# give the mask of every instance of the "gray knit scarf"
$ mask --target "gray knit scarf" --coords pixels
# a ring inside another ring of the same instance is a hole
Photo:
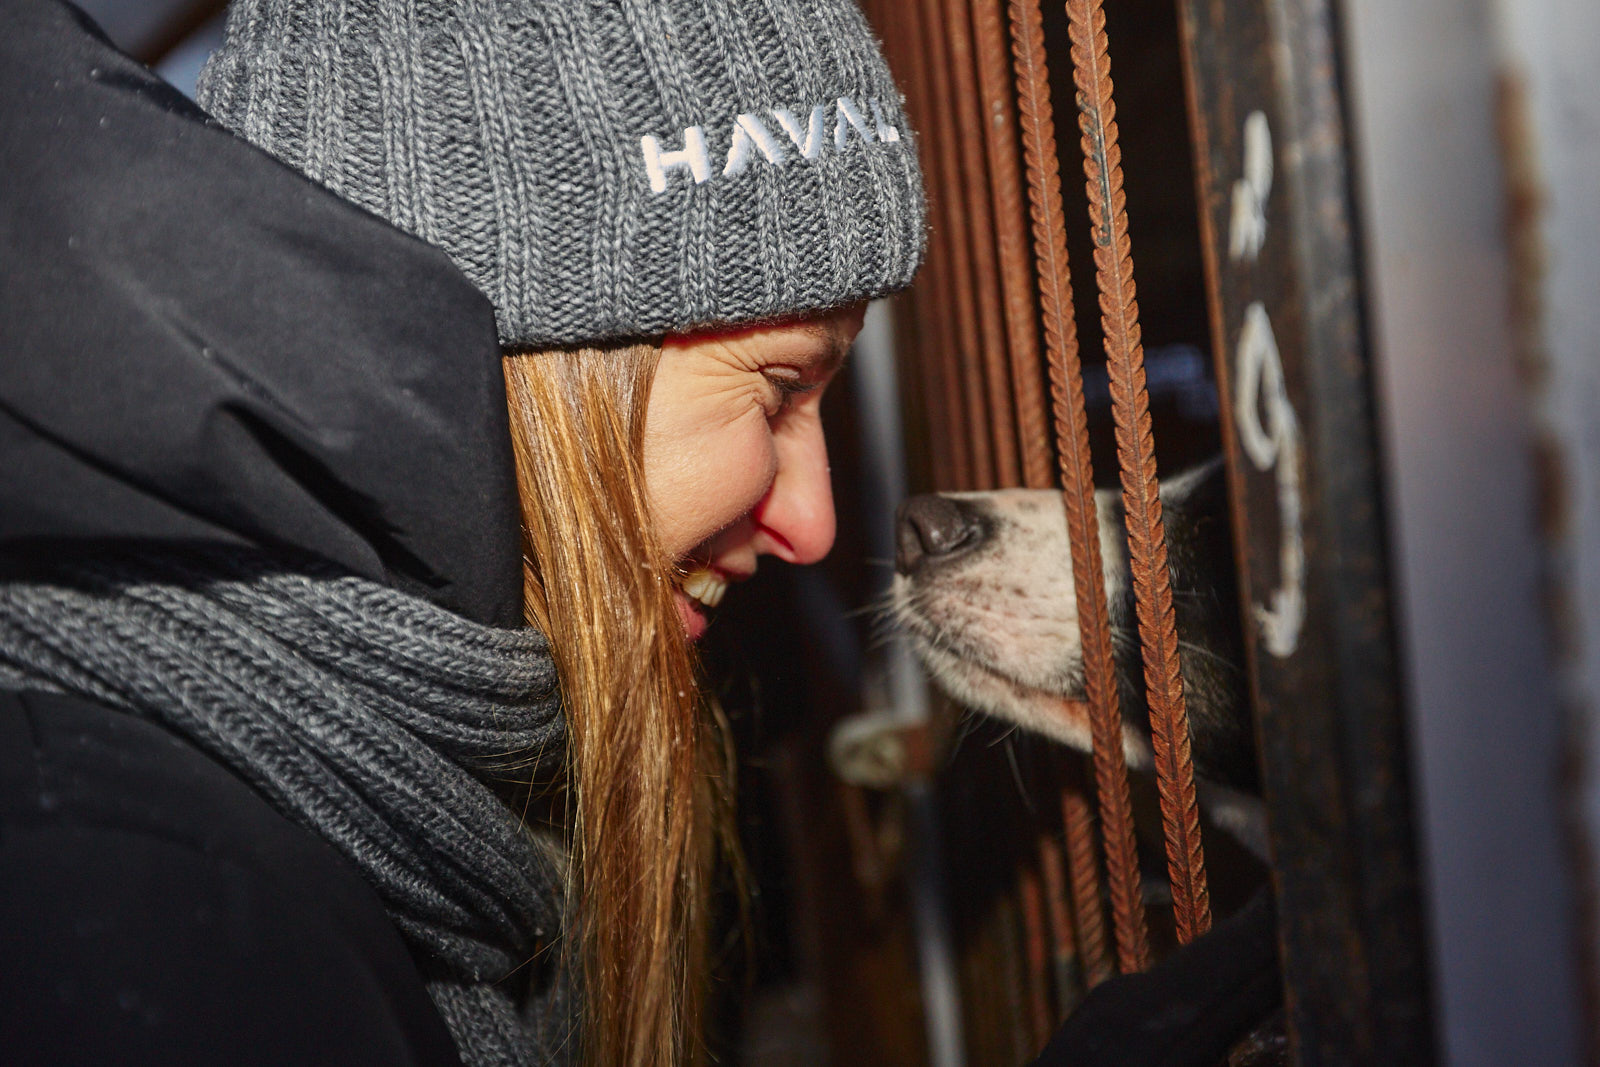
[[[211,550],[57,561],[45,573],[0,583],[0,685],[65,691],[144,717],[180,734],[241,776],[285,815],[328,841],[365,874],[421,962],[431,994],[467,1065],[523,1065],[566,1060],[570,1046],[565,996],[518,997],[503,980],[560,934],[561,880],[556,864],[484,781],[559,755],[563,734],[554,668],[542,635],[476,625],[425,601],[315,563],[242,552]]]

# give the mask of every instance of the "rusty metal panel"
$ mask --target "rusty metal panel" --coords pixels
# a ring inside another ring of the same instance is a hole
[[[1227,455],[1230,470],[1266,795],[1270,813],[1292,1039],[1299,1064],[1430,1063],[1435,1057],[1403,700],[1397,661],[1372,393],[1372,372],[1357,276],[1354,217],[1332,9],[1324,0],[1180,0]]]

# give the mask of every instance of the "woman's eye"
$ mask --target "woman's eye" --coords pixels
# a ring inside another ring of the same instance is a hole
[[[768,371],[762,374],[771,388],[772,398],[768,408],[769,416],[778,414],[789,407],[796,399],[816,391],[821,383],[807,382],[798,374]]]

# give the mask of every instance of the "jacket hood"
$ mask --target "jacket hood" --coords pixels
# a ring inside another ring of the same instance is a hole
[[[520,623],[520,554],[515,486],[494,316],[488,302],[442,254],[328,192],[229,133],[146,68],[115,50],[81,14],[52,0],[0,0],[0,160],[0,554],[121,542],[202,542],[309,551],[365,576],[429,598],[475,621],[510,627]]]

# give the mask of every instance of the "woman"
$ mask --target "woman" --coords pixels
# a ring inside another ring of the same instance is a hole
[[[808,563],[828,551],[833,524],[817,405],[871,297],[908,285],[924,243],[920,181],[896,93],[870,35],[850,3],[278,0],[236,3],[200,98],[225,125],[333,191],[326,192],[223,132],[50,4],[0,0],[13,31],[0,46],[7,284],[0,288],[0,363],[0,548],[0,726],[13,740],[0,775],[0,918],[9,948],[2,1038],[41,1061],[269,1062],[668,1063],[698,1058],[706,898],[715,853],[720,745],[697,706],[689,647],[727,583],[749,575],[763,554]],[[522,829],[531,784],[568,838],[570,863]]]
[[[686,639],[698,638],[729,583],[750,577],[763,554],[805,564],[821,560],[833,543],[832,500],[819,412],[820,396],[862,323],[858,306],[797,321],[667,340],[663,345],[511,354],[505,363],[527,544],[526,601],[530,624],[550,638],[563,689],[570,766],[577,789],[578,907],[593,934],[585,941],[585,1047],[602,1050],[592,1062],[625,1062],[630,1031],[660,1042],[681,1032],[679,1016],[694,1013],[705,966],[701,942],[723,756],[692,698],[694,683]],[[650,925],[666,932],[657,940],[646,935]]]

